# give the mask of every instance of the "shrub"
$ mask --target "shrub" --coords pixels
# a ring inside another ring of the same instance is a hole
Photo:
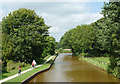
[[[15,69],[18,69],[19,66],[23,67],[27,65],[26,63],[22,62],[23,63],[19,62],[14,62],[11,60],[9,60],[7,64],[7,71],[9,72]]]
[[[106,53],[105,52],[104,57],[109,57],[109,55],[110,54]]]
[[[80,57],[84,57],[88,56],[88,53],[80,53],[79,55]]]
[[[64,51],[63,50],[61,47],[59,50],[60,53]]]
[[[7,72],[7,68],[6,67],[2,67],[2,73],[6,73]]]

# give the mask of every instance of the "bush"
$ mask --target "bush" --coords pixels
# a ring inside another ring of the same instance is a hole
[[[114,76],[120,78],[120,67],[117,62],[118,60],[118,58],[112,57],[110,59],[111,64],[110,62],[110,65],[108,67],[108,71],[107,69],[108,73],[110,73]]]
[[[79,55],[80,57],[84,57],[88,56],[88,53],[80,53]]]
[[[42,56],[41,54],[42,58],[44,58],[50,54],[48,50],[46,49],[45,49],[42,54]]]
[[[116,67],[113,69],[112,70],[109,66],[108,68],[108,73],[110,73],[114,76],[120,78],[120,72],[119,71],[120,67]]]
[[[7,72],[7,68],[6,67],[2,67],[2,73],[6,73]]]
[[[61,47],[59,50],[60,53],[64,51],[63,50]]]
[[[120,66],[118,66],[118,72],[117,76],[120,80]]]
[[[14,62],[11,60],[9,60],[7,64],[7,71],[9,72],[15,69],[18,69],[19,66],[23,67],[28,64],[25,63],[23,61],[22,63],[20,62]]]
[[[110,54],[106,53],[105,52],[104,57],[109,57],[109,55]]]
[[[58,53],[56,53],[54,54],[58,56]]]

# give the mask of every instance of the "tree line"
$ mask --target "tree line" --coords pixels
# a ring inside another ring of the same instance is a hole
[[[81,55],[79,56],[83,55],[87,57],[95,57],[106,56],[110,58],[110,65],[108,67],[108,72],[112,74],[117,77],[120,73],[120,1],[118,2],[114,2],[104,3],[104,6],[102,8],[101,15],[102,13],[104,17],[89,25],[79,25],[75,28],[68,31],[61,37],[59,44],[62,48],[68,48],[72,49],[72,51],[73,55],[77,56]]]
[[[28,9],[24,8],[19,8],[19,9],[9,13],[6,17],[3,18],[1,23],[2,27],[2,65],[3,68],[7,66],[7,62],[10,60],[17,62],[18,61],[22,62],[29,63],[31,64],[32,60],[36,60],[37,62],[41,61],[38,59],[42,59],[46,56],[55,54],[54,53],[55,47],[55,40],[51,35],[50,37],[48,29],[52,26],[50,26],[46,25],[44,19],[35,13],[35,10]]]

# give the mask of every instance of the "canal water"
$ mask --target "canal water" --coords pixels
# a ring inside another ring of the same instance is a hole
[[[71,53],[61,53],[63,54],[59,54],[50,70],[43,72],[38,75],[31,80],[30,79],[29,83],[32,82],[118,82],[119,80],[111,75],[100,69],[91,64],[86,62],[82,60],[79,60],[78,57],[72,56]]]

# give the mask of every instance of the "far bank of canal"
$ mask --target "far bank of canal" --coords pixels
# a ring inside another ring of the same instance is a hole
[[[111,75],[112,74],[109,74],[99,68],[98,68],[91,64],[82,60],[79,60],[78,57],[73,56],[69,53],[61,53],[63,54],[59,54],[55,61],[53,66],[52,66],[50,70],[44,72],[39,74],[29,81],[28,84],[31,82],[119,82],[119,80]]]

